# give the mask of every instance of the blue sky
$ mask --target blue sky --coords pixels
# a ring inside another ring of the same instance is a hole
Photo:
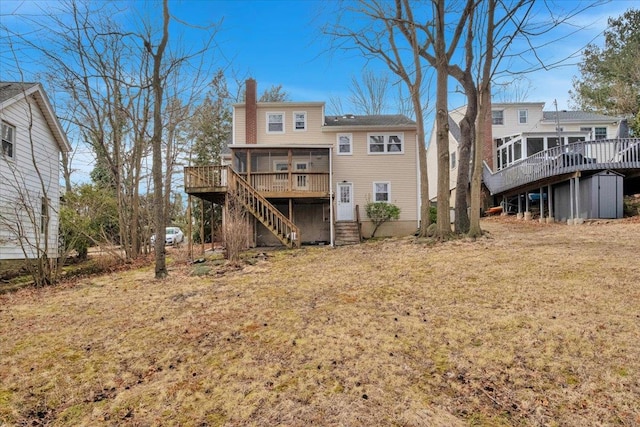
[[[330,114],[330,97],[343,99],[344,113],[353,112],[346,101],[353,76],[360,77],[364,68],[387,73],[394,78],[381,61],[367,61],[355,51],[331,50],[329,40],[321,34],[321,25],[334,20],[338,0],[302,0],[292,1],[270,0],[170,0],[170,11],[176,18],[193,26],[205,26],[215,22],[222,22],[215,37],[216,47],[208,59],[210,69],[225,68],[230,78],[232,71],[236,78],[254,77],[257,81],[259,93],[273,85],[281,84],[293,101],[325,101]],[[602,43],[602,31],[606,28],[607,18],[619,16],[630,7],[638,7],[638,1],[614,0],[589,10],[572,21],[573,26],[558,27],[553,33],[553,37],[571,35],[539,51],[545,61],[554,62],[578,52],[589,42]],[[569,94],[572,78],[578,74],[579,56],[565,62],[561,67],[529,74],[521,85],[527,93],[526,101],[545,102],[547,111],[553,108],[553,100],[557,99],[559,109],[569,109]],[[0,4],[0,17],[2,23],[18,30],[29,30],[18,16],[27,14],[34,20],[45,11],[55,10],[57,1],[3,0]],[[140,17],[157,17],[161,9],[159,0],[120,0],[114,3],[123,10],[123,19],[129,20],[128,25],[136,26]],[[173,41],[187,47],[198,46],[207,33],[192,27],[174,24],[171,35]],[[17,79],[6,59],[6,44],[2,42],[3,50],[0,65],[0,79],[6,80]],[[587,3],[567,0],[554,0],[553,12],[561,12]],[[454,108],[464,104],[464,99],[451,84],[449,106]],[[36,80],[37,66],[26,68],[25,80]],[[544,0],[536,3],[540,13],[547,14]],[[25,63],[37,63],[37,58],[18,58]],[[527,62],[531,57],[515,58],[515,64]],[[432,123],[427,118],[426,129],[430,130]],[[498,94],[494,94],[497,101],[505,100]],[[577,32],[573,32],[579,27],[587,27]],[[392,107],[387,113],[396,113]]]
[[[213,68],[224,67],[241,77],[253,76],[258,82],[259,91],[280,83],[294,101],[324,101],[328,103],[331,96],[346,100],[352,76],[360,76],[365,67],[384,73],[387,66],[377,61],[367,61],[354,51],[329,50],[329,41],[321,34],[320,27],[333,19],[338,2],[334,0],[305,0],[291,1],[269,0],[171,0],[170,4],[171,14],[189,24],[202,26],[222,21],[215,39],[217,47],[212,56]],[[614,0],[587,11],[574,20],[574,25],[588,27],[542,50],[545,60],[553,62],[577,52],[590,41],[602,41],[600,35],[606,26],[607,16],[618,16],[630,7],[637,6],[637,0]],[[572,77],[577,74],[576,59],[567,61],[562,67],[530,74],[521,86],[528,87],[528,101],[545,101],[548,109],[557,98],[559,108],[567,110]],[[6,0],[0,3],[0,12],[3,21],[9,22],[12,14],[37,14],[42,9],[49,10],[56,5],[56,1],[22,1]],[[160,9],[158,1],[122,0],[116,4],[130,10],[132,22],[137,14],[154,16]],[[185,44],[197,44],[205,35],[203,31],[180,25],[171,35]],[[556,0],[553,6],[558,9],[569,9],[586,2]],[[450,105],[454,108],[464,103],[464,98],[455,94],[453,84]],[[572,30],[572,26],[554,32],[555,37]]]
[[[366,61],[354,51],[330,51],[328,39],[321,35],[320,28],[322,24],[332,20],[337,2],[333,0],[310,0],[288,1],[267,0],[235,1],[181,1],[171,3],[172,12],[186,21],[203,23],[224,19],[216,39],[223,55],[240,74],[247,73],[256,78],[260,90],[280,83],[295,101],[329,101],[330,96],[347,99],[352,75],[360,76],[364,67],[387,73],[385,65],[377,61]],[[543,58],[550,63],[574,54],[590,42],[602,42],[601,32],[606,28],[607,18],[618,16],[631,7],[638,7],[638,2],[630,0],[614,0],[587,11],[572,21],[572,25],[556,29],[552,36],[557,37],[571,32],[570,36],[541,50]],[[559,109],[569,109],[569,92],[572,77],[578,74],[577,65],[579,57],[566,61],[561,67],[546,71],[539,71],[528,75],[521,86],[528,89],[528,101],[546,101],[546,108],[551,108],[553,100],[557,99]],[[588,2],[556,0],[553,6],[558,14],[564,9],[568,10]],[[454,108],[464,103],[464,98],[455,94],[453,84],[451,89],[450,105]],[[584,30],[574,32],[578,26],[587,26]],[[543,1],[538,3],[542,13],[547,13],[542,6]]]

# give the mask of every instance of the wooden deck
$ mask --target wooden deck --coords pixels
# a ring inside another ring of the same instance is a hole
[[[584,171],[614,170],[628,176],[640,174],[640,138],[624,138],[593,141],[582,141],[545,150],[511,165],[497,172],[492,172],[485,162],[484,166],[483,181],[493,196],[528,188],[533,188],[537,185],[544,185],[563,180],[568,176],[574,173]]]
[[[284,172],[254,173],[249,174],[243,173],[237,173],[252,187],[265,198],[327,198],[330,194],[329,172],[309,172],[299,173],[282,171]],[[199,166],[185,167],[184,171],[185,193],[201,196],[206,193],[223,194],[228,191],[228,166],[210,165],[212,166]]]

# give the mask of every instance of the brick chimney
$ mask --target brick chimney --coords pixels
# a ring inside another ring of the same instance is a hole
[[[488,112],[482,125],[484,128],[484,141],[482,141],[482,156],[484,160],[493,172],[494,169],[493,141],[492,128],[492,117],[491,108],[492,106],[490,97],[486,101],[488,105]]]
[[[246,80],[245,105],[245,115],[246,113],[245,124],[246,134],[245,136],[247,144],[257,144],[257,81],[251,78]]]

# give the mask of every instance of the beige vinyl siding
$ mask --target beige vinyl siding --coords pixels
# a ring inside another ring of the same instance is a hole
[[[368,200],[373,201],[373,182],[389,182],[391,186],[391,202],[401,208],[400,220],[385,225],[378,231],[378,235],[403,235],[414,232],[418,224],[418,175],[415,131],[403,130],[404,154],[367,154],[368,144],[367,138],[369,131],[353,132],[353,154],[349,156],[339,156],[334,154],[333,158],[334,180],[334,186],[338,183],[344,181],[353,183],[354,205],[358,206],[361,219],[365,222],[364,229],[370,234],[370,223],[366,217],[365,206]],[[336,144],[336,133],[327,132],[327,136]],[[391,130],[383,133],[396,133]]]
[[[326,137],[321,130],[324,123],[324,109],[322,103],[258,103],[257,114],[257,144],[322,144],[327,143]],[[246,144],[246,108],[237,104],[234,108],[233,135],[233,144]],[[267,133],[267,113],[284,113],[284,133]],[[294,112],[306,112],[307,130],[303,131],[293,129],[294,121]]]
[[[40,233],[40,221],[42,198],[45,193],[49,200],[49,257],[57,257],[58,235],[58,219],[60,190],[59,179],[59,149],[41,111],[35,102],[32,102],[33,125],[30,138],[28,127],[29,110],[25,101],[21,99],[0,111],[0,118],[16,127],[15,157],[13,161],[5,161],[0,156],[0,206],[4,206],[2,215],[9,214],[11,219],[15,221],[18,214],[22,224],[29,227],[26,233],[31,241],[35,241],[35,232]],[[0,259],[24,259],[23,251],[15,241],[15,235],[0,222]],[[24,209],[17,213],[15,208],[23,196],[35,220],[30,219]],[[33,154],[35,162],[44,182],[44,192],[32,159],[30,140],[34,141]],[[30,258],[36,255],[34,251],[29,254]]]
[[[537,132],[542,130],[540,122],[543,117],[543,103],[530,103],[504,104],[496,103],[492,105],[492,110],[503,110],[504,125],[493,125],[493,138],[526,132]],[[528,110],[528,119],[526,124],[519,124],[519,110]],[[553,128],[555,131],[555,124]]]

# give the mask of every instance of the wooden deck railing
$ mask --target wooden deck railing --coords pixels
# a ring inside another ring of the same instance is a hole
[[[640,169],[640,138],[624,138],[593,141],[582,141],[552,148],[535,154],[494,173],[490,169],[486,163],[484,164],[483,179],[486,186],[492,194],[499,194],[515,188],[556,176],[578,171],[593,170]]]
[[[250,184],[257,190],[263,192],[297,192],[324,193],[329,194],[329,174],[321,172],[290,173],[286,172],[278,173],[268,172],[270,173],[252,173],[249,178]],[[246,180],[248,174],[240,174]]]
[[[184,175],[185,191],[198,188],[206,188],[227,187],[227,166],[215,165],[209,165],[207,166],[190,166],[184,168]]]
[[[245,173],[239,174],[256,190],[260,192],[271,193],[293,192],[298,193],[313,193],[314,197],[320,195],[328,197],[330,193],[329,173],[323,172],[257,172],[249,176]],[[212,165],[210,166],[192,166],[184,168],[185,191],[188,193],[197,190],[225,192],[228,184],[227,179],[228,174],[227,169],[232,170],[227,166]]]

